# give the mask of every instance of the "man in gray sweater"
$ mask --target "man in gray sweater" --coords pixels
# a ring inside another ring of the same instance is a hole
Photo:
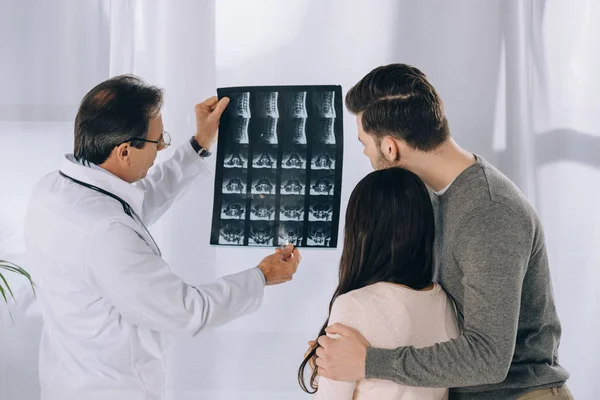
[[[442,103],[437,93],[421,71],[405,64],[393,64],[374,69],[348,92],[345,105],[357,116],[359,139],[375,170],[399,165],[417,174],[430,189],[436,215],[435,278],[455,302],[461,331],[459,338],[427,348],[402,347],[395,349],[371,348],[359,332],[338,324],[328,327],[327,333],[341,335],[338,339],[320,337],[316,363],[320,375],[335,380],[385,379],[409,386],[452,388],[450,399],[573,399],[565,383],[570,374],[557,363],[561,328],[555,307],[542,225],[532,207],[512,182],[482,158],[463,149],[451,138]]]

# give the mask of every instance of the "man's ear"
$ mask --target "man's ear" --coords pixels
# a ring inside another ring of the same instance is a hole
[[[129,165],[131,161],[131,147],[128,143],[124,143],[114,149],[115,154],[118,162],[121,164]]]
[[[401,144],[395,139],[390,136],[385,136],[381,141],[380,149],[382,153],[386,160],[390,162],[395,162],[400,159],[401,149]]]

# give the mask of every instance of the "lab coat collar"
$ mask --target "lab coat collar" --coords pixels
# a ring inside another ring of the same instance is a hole
[[[133,185],[106,171],[98,169],[87,167],[77,162],[72,154],[67,154],[63,159],[60,170],[70,177],[88,184],[96,186],[119,197],[128,203],[139,216],[142,216],[142,213],[145,191]]]

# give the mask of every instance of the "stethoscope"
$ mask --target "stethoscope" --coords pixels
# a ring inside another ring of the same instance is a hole
[[[153,245],[157,250],[159,256],[162,256],[160,249],[149,231],[146,227],[141,218],[137,214],[133,208],[124,200],[118,196],[105,190],[98,187],[78,180],[67,175],[61,171],[58,173],[63,177],[73,182],[82,186],[98,192],[114,199],[121,203],[123,207],[125,213],[135,221],[140,223],[144,230],[152,241]]]

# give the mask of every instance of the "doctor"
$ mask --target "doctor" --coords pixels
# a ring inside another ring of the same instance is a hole
[[[75,122],[74,154],[66,155],[59,170],[44,177],[34,188],[28,208],[25,231],[28,256],[34,271],[44,323],[40,347],[39,368],[42,400],[147,400],[164,399],[165,347],[163,334],[176,333],[195,335],[204,328],[218,326],[257,310],[262,302],[264,286],[290,281],[301,259],[299,253],[290,246],[263,259],[258,266],[205,285],[189,285],[171,271],[146,227],[158,219],[202,175],[208,173],[205,159],[216,136],[220,117],[229,100],[212,98],[196,106],[197,132],[190,140],[177,149],[169,160],[158,165],[147,175],[159,151],[170,145],[170,136],[164,131],[161,117],[162,91],[133,76],[118,76],[99,84],[83,98]],[[202,268],[202,256],[189,261]]]

